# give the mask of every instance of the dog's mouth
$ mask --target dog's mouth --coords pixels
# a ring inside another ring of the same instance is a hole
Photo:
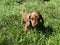
[[[32,27],[34,27],[38,26],[38,22],[37,24],[32,24]]]
[[[32,25],[31,20],[30,22],[30,26],[35,27],[35,25]]]
[[[35,27],[35,25],[31,25],[34,27]]]

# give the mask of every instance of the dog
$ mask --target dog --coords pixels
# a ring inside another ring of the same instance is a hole
[[[28,13],[24,12],[22,15],[21,23],[22,25],[24,21],[26,23],[24,28],[24,32],[27,32],[29,26],[32,25],[30,26],[35,27],[39,25],[39,24],[43,24],[43,19],[41,14],[37,11],[32,11],[34,12]]]

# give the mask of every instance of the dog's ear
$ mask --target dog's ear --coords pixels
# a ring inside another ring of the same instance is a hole
[[[44,24],[44,21],[42,16],[39,12],[39,22],[43,24]]]
[[[31,19],[31,14],[29,14],[29,22]]]
[[[31,15],[30,14],[29,19],[31,19]]]

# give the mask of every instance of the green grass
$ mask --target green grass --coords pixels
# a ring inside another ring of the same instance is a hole
[[[60,45],[60,0],[55,0],[45,1],[45,2],[41,0],[0,0],[0,45]],[[21,25],[20,26],[21,13],[20,13],[22,9],[22,8],[26,8],[25,9],[26,12],[30,12],[35,10],[40,12],[41,13],[44,20],[44,25],[46,29],[43,30],[45,31],[40,31],[40,33],[38,33],[38,30],[34,29],[36,28],[32,29],[28,29],[28,32],[25,34],[23,33],[24,25],[25,24]],[[25,7],[21,7],[21,4],[22,6],[24,2],[26,4]]]

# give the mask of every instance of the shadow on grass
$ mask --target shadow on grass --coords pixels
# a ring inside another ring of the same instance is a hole
[[[46,38],[48,38],[54,34],[52,34],[53,32],[53,28],[50,26],[49,25],[46,27],[43,25],[41,25],[37,28],[35,29],[38,30],[38,33],[42,32],[43,34],[43,36],[44,34]]]

